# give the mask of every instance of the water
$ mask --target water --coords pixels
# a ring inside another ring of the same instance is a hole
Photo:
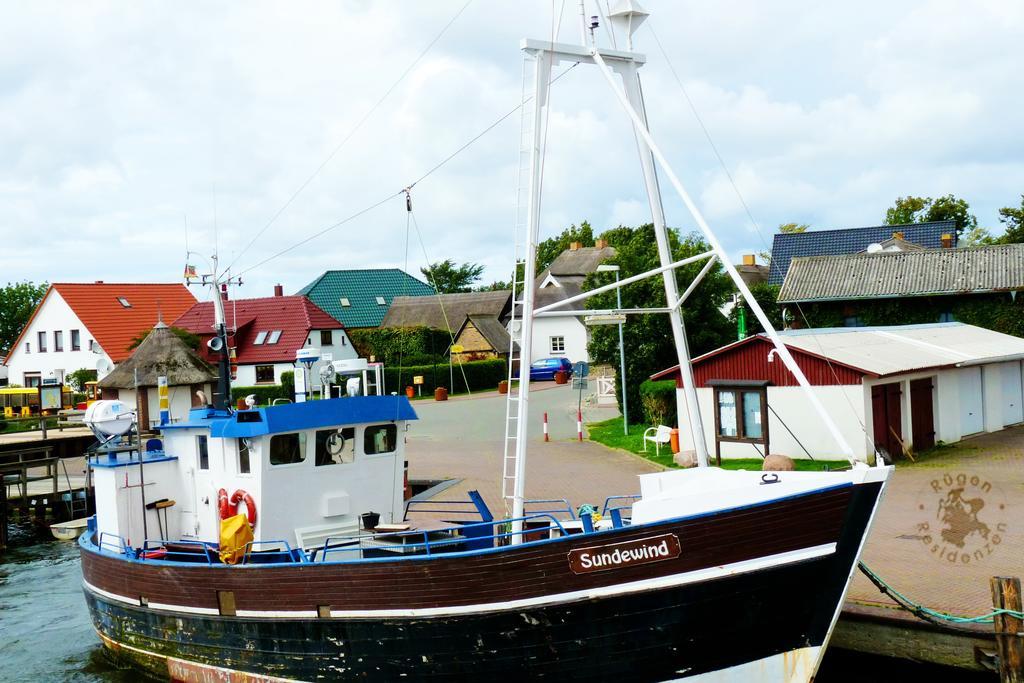
[[[0,679],[3,683],[58,681],[119,683],[140,680],[138,673],[119,670],[107,660],[90,621],[82,592],[77,543],[53,541],[12,548],[0,556]],[[14,533],[11,542],[26,541],[25,533]]]
[[[0,557],[0,679],[3,683],[26,682],[126,683],[138,681],[142,678],[137,671],[118,669],[108,660],[94,631],[83,599],[77,543],[49,541],[10,549]],[[992,676],[971,674],[859,654],[829,650],[816,680],[820,683],[849,683],[869,681],[949,680],[949,675],[960,681],[994,681]],[[28,543],[35,539],[16,533],[11,543]]]

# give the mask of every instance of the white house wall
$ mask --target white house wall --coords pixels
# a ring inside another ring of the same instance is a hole
[[[576,318],[538,318],[534,319],[533,336],[533,346],[531,356],[531,363],[543,358],[554,357],[567,357],[571,362],[584,361],[589,362],[589,356],[587,351],[588,333],[586,326]],[[553,336],[564,336],[565,348],[564,352],[551,352],[551,340]]]
[[[319,348],[321,355],[331,354],[333,360],[345,360],[359,358],[345,330],[331,329],[333,345],[319,345],[321,330],[314,330],[308,333],[305,346]],[[239,364],[236,378],[231,382],[235,386],[257,386],[256,375],[256,366],[274,365],[274,379],[273,384],[281,384],[281,374],[285,372],[298,372],[299,368],[292,362],[261,362],[249,364]]]
[[[44,380],[60,370],[65,375],[80,369],[94,370],[101,359],[111,360],[104,349],[102,355],[95,354],[90,349],[93,336],[55,288],[51,290],[20,340],[17,348],[11,349],[6,363],[8,367],[8,380],[10,384],[25,385],[25,373],[39,373]],[[74,328],[80,331],[80,351],[71,351],[71,332]],[[53,334],[56,330],[63,333],[63,352],[55,352]],[[45,332],[47,339],[47,351],[41,354],[38,349],[38,332]],[[30,344],[31,352],[25,353],[26,343]]]
[[[170,418],[172,424],[186,419],[192,407],[192,392],[190,386],[169,386],[168,391]],[[148,415],[150,428],[159,425],[160,416],[159,395],[156,387],[148,387],[147,392]],[[133,409],[138,408],[136,392],[134,389],[118,389],[118,399],[125,403]],[[212,400],[213,385],[205,384],[203,388],[208,402]]]

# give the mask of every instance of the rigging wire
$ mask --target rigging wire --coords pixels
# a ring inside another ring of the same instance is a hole
[[[333,159],[338,153],[355,135],[374,113],[422,60],[470,5],[474,0],[467,0],[462,6],[391,85],[335,147],[319,166],[301,184],[298,188],[239,253],[229,265],[228,270],[246,252],[283,213],[306,188],[314,179]]]
[[[525,101],[518,104],[459,147],[404,188],[325,228],[255,264],[238,273],[239,277],[345,224],[403,194],[436,172],[524,106],[528,102],[532,100],[532,96]],[[549,87],[569,73],[579,63],[574,63],[549,82]]]
[[[770,250],[770,246],[759,223],[754,217],[750,208],[741,192],[711,135],[675,68],[660,40],[653,26],[649,23],[645,23],[653,38],[674,79],[681,91],[694,117],[698,123],[721,168],[760,240],[765,248]],[[861,429],[872,445],[872,449],[877,453],[877,448],[873,437],[868,431],[866,425],[859,415],[847,393],[843,390],[842,394]],[[825,361],[835,381],[841,385],[837,372],[825,352],[820,339],[816,339],[819,349],[819,354]],[[795,302],[795,306],[806,327],[810,330],[811,326],[799,302]]]

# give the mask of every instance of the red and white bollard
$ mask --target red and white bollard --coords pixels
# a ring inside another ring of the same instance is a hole
[[[543,431],[544,441],[547,442],[549,441],[548,418],[546,411],[543,415]]]
[[[581,443],[583,440],[583,428],[582,415],[581,410],[578,410],[577,417],[577,423],[578,439]]]

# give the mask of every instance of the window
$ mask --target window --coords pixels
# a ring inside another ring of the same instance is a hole
[[[320,330],[320,342],[321,346],[329,346],[333,345],[333,336],[332,331],[328,330]]]
[[[956,319],[953,313],[949,311],[941,312],[939,316],[938,322],[942,323],[949,322],[956,322]]]
[[[383,297],[377,296],[376,299],[376,303],[379,305],[386,305],[386,301]]]
[[[32,353],[31,352],[31,346],[30,342],[25,342],[25,346],[24,350],[26,354]]]
[[[352,305],[351,304],[349,299],[345,297],[341,297],[340,300],[340,305],[343,307],[349,307]]]
[[[47,351],[47,333],[42,331],[37,333],[37,340],[38,352],[43,353]]]
[[[397,433],[397,427],[393,424],[377,425],[365,428],[364,433],[364,443],[363,452],[368,455],[390,453],[396,449]]]
[[[565,353],[565,343],[564,336],[551,336],[550,339],[550,347],[551,353]]]
[[[249,474],[251,470],[250,461],[250,451],[248,439],[237,439],[238,453],[238,472],[241,474]]]
[[[344,428],[339,430],[332,429],[326,430],[320,430],[316,431],[315,456],[315,462],[316,466],[353,463],[355,459],[355,428]]]
[[[54,331],[54,352],[61,352],[64,350],[63,345],[63,331]]]
[[[71,351],[79,351],[81,348],[81,344],[80,331],[76,329],[70,331]]]
[[[200,470],[209,470],[208,436],[202,435],[198,435],[196,439],[198,459],[198,465]]]
[[[305,460],[306,442],[306,432],[285,434],[278,434],[271,437],[269,459],[271,465],[284,465],[300,463]]]
[[[24,379],[24,384],[26,388],[32,388],[41,386],[41,373],[24,373],[23,377]]]
[[[275,381],[274,365],[257,365],[255,368],[256,383],[274,383]]]
[[[131,308],[132,304],[124,297],[117,297],[117,301],[125,308]]]
[[[863,326],[863,324],[859,317],[854,315],[850,315],[852,316],[847,316],[843,319],[845,327],[859,327]]]
[[[254,341],[254,345],[262,345],[265,341],[268,333],[265,331],[259,331]]]
[[[281,330],[275,330],[270,332],[269,336],[266,343],[269,344],[277,344],[281,336],[282,332]]]

